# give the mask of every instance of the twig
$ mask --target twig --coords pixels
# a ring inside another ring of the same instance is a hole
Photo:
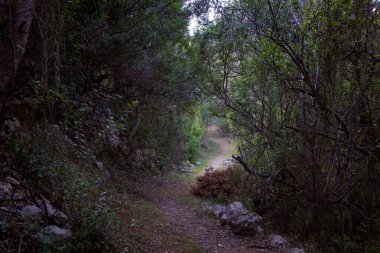
[[[23,235],[21,235],[19,243],[18,253],[22,252],[21,251],[21,247]]]

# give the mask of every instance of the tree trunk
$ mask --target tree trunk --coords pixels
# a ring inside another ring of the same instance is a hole
[[[4,92],[14,87],[14,79],[16,76],[17,71],[22,59],[25,52],[31,25],[33,18],[35,7],[35,0],[17,0],[15,4],[15,8],[14,15],[11,19],[11,23],[10,40],[0,45],[0,92]]]

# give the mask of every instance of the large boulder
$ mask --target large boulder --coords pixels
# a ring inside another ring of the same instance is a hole
[[[230,225],[232,230],[235,234],[253,236],[260,236],[264,233],[262,229],[259,225],[262,219],[258,214],[253,213],[249,213],[236,217],[230,221]]]
[[[46,244],[50,244],[55,242],[57,241],[61,241],[71,237],[72,235],[71,231],[68,229],[61,228],[57,226],[51,225],[44,228],[37,234],[37,238],[42,242]]]
[[[224,211],[224,212],[220,218],[222,222],[222,224],[231,224],[233,220],[241,216],[245,215],[249,213],[247,209],[246,210],[241,202],[234,202],[228,205],[227,205]]]
[[[251,213],[245,208],[241,202],[234,202],[226,206],[218,205],[214,206],[211,211],[220,220],[223,225],[230,225],[231,229],[235,234],[251,236],[263,236],[263,230],[260,226],[261,220],[262,222],[262,217],[255,213]]]
[[[279,235],[278,235],[273,234],[269,236],[269,241],[271,246],[274,247],[281,247],[285,245],[287,243],[286,239],[285,239]]]

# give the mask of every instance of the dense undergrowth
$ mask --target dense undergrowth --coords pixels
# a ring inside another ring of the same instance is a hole
[[[5,252],[12,252],[17,248],[22,252],[97,252],[114,251],[119,248],[122,241],[117,232],[121,227],[114,213],[109,208],[109,195],[105,181],[105,172],[96,168],[93,160],[89,154],[83,154],[83,150],[77,149],[74,144],[60,130],[58,126],[51,125],[43,129],[37,129],[28,135],[24,134],[23,138],[11,137],[8,142],[10,146],[8,158],[12,160],[12,171],[2,171],[2,174],[9,173],[20,181],[22,186],[28,192],[22,201],[26,203],[33,203],[39,198],[46,198],[58,208],[68,214],[70,219],[69,226],[72,232],[72,239],[52,244],[36,240],[36,235],[41,227],[51,224],[48,220],[27,221],[22,219],[22,215],[18,213],[17,206],[13,206],[13,199],[5,199],[5,206],[11,206],[11,210],[7,212],[2,212],[2,247]]]
[[[71,221],[65,226],[71,229],[72,237],[66,240],[52,243],[45,243],[36,239],[39,231],[45,226],[52,223],[47,220],[25,221],[20,213],[20,206],[13,197],[4,196],[2,200],[1,223],[1,248],[6,252],[12,252],[19,248],[21,252],[119,252],[127,248],[132,251],[125,252],[146,252],[150,249],[145,243],[148,238],[155,238],[145,232],[151,229],[147,227],[137,228],[141,226],[140,222],[149,227],[153,223],[165,219],[156,206],[144,198],[143,189],[148,187],[151,176],[161,177],[168,171],[169,163],[165,163],[166,169],[158,155],[149,155],[130,161],[121,150],[109,143],[109,138],[91,143],[84,139],[79,141],[70,139],[58,125],[47,125],[19,135],[8,135],[7,144],[2,147],[5,151],[4,157],[12,161],[12,165],[8,168],[1,171],[3,177],[11,175],[19,181],[26,194],[20,203],[34,203],[40,198],[47,199],[58,209],[66,213]],[[193,146],[189,153],[197,152],[203,134],[198,132],[194,135],[187,134],[199,144]],[[178,234],[178,240],[183,240],[183,245],[192,243]],[[198,130],[201,125],[195,125]],[[172,161],[169,156],[166,161]],[[171,231],[167,225],[166,231]]]

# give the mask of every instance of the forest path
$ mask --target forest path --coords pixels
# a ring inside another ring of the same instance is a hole
[[[259,248],[266,243],[261,239],[238,236],[232,233],[227,226],[220,225],[218,220],[202,211],[201,204],[201,200],[193,196],[190,192],[191,184],[194,183],[196,176],[204,173],[206,168],[210,166],[217,168],[223,166],[225,160],[228,159],[232,151],[232,146],[229,138],[223,138],[218,136],[218,128],[215,126],[210,126],[207,131],[207,136],[209,144],[213,143],[219,146],[216,153],[210,155],[203,166],[198,166],[190,175],[178,175],[172,176],[171,180],[163,182],[156,188],[150,194],[152,201],[156,203],[165,215],[167,219],[174,228],[177,233],[182,234],[203,248],[203,252],[181,247],[181,243],[175,242],[165,252],[169,253],[186,252],[192,252],[232,253],[239,252],[244,253],[273,252],[277,252]],[[172,235],[165,235],[170,237]]]
[[[207,128],[207,132],[208,140],[215,143],[219,146],[219,152],[214,155],[211,159],[208,165],[208,167],[212,167],[216,169],[220,168],[224,166],[224,162],[232,155],[232,147],[231,140],[228,138],[224,137],[224,138],[220,136],[219,129],[216,125],[211,125]],[[204,171],[200,171],[200,175],[204,173]]]

